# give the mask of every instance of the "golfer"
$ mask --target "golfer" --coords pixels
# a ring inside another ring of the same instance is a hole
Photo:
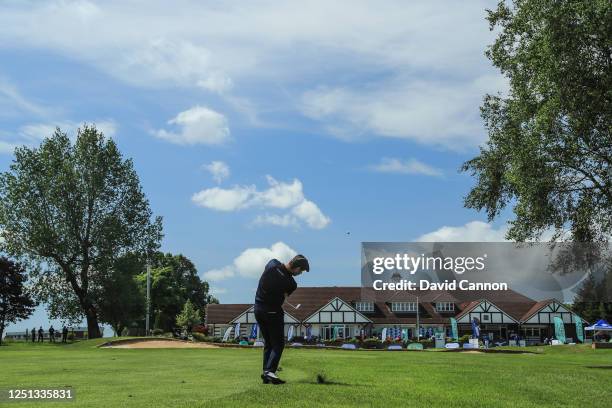
[[[254,310],[256,319],[264,339],[263,362],[263,372],[261,376],[264,384],[285,384],[276,374],[284,346],[284,313],[282,306],[286,297],[290,295],[298,286],[293,277],[299,275],[304,271],[309,271],[309,262],[303,255],[297,255],[286,264],[274,259],[270,260],[266,266],[260,278],[255,298]]]

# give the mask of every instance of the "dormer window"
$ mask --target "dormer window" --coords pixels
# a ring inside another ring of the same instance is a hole
[[[416,312],[417,308],[416,302],[392,302],[391,305],[391,310],[394,312]]]
[[[365,301],[359,301],[355,303],[355,307],[357,311],[364,312],[373,312],[374,310],[374,304],[373,302]]]
[[[436,303],[436,310],[439,312],[453,312],[455,309],[455,304],[452,302],[440,302]]]

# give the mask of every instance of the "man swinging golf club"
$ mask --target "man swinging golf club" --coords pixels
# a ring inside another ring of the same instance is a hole
[[[263,372],[261,376],[264,384],[285,384],[276,374],[284,346],[284,313],[282,306],[285,299],[298,287],[294,277],[299,275],[304,271],[309,271],[309,262],[303,255],[297,255],[284,265],[276,259],[269,260],[260,278],[255,298],[254,310],[256,319],[264,339],[263,362]]]

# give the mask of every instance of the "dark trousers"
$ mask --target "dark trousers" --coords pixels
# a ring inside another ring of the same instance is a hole
[[[284,311],[273,311],[275,312],[266,311],[256,307],[255,310],[255,316],[264,339],[263,368],[263,372],[276,372],[281,358],[285,343],[284,338]]]

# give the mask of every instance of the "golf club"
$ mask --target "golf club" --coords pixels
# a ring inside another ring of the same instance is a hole
[[[300,304],[294,305],[289,302],[285,300],[286,303],[295,309],[300,309],[298,308],[302,305]]]

